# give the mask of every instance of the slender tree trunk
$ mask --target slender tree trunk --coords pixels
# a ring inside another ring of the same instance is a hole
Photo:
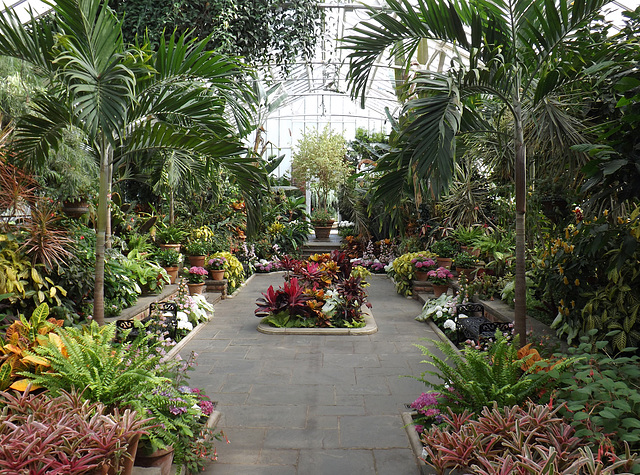
[[[526,245],[525,234],[526,196],[526,149],[523,137],[522,112],[521,104],[518,98],[515,102],[515,151],[516,155],[515,164],[516,222],[516,262],[515,285],[515,309],[514,326],[515,332],[519,337],[521,346],[526,345],[526,289],[525,256]]]
[[[100,179],[98,209],[98,219],[96,233],[96,251],[95,274],[94,303],[93,319],[100,325],[104,325],[104,284],[105,262],[105,252],[106,236],[108,216],[108,207],[110,187],[109,178],[109,166],[110,162],[111,148],[104,136],[100,137]]]
[[[111,213],[109,204],[107,204],[106,234],[105,241],[105,249],[111,249],[112,245],[112,240],[111,217]],[[108,166],[108,187],[107,196],[110,197],[112,192],[113,170],[113,164],[110,163]]]
[[[174,192],[173,188],[171,188],[169,194],[170,198],[169,209],[169,221],[171,225],[173,225],[175,221],[174,200]]]

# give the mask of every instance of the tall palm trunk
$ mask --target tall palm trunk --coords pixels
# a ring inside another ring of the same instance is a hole
[[[102,133],[99,139],[100,167],[100,175],[98,211],[98,217],[96,233],[96,251],[95,274],[94,303],[93,319],[100,325],[104,325],[104,286],[105,264],[105,251],[108,216],[108,208],[110,196],[110,177],[109,168],[111,161],[112,149],[105,136]]]
[[[514,328],[516,335],[519,335],[520,346],[526,345],[526,289],[525,256],[526,245],[525,234],[526,196],[526,147],[524,143],[522,117],[522,108],[520,100],[516,92],[514,103],[515,141],[515,183],[516,205],[516,260],[515,283],[515,303]]]

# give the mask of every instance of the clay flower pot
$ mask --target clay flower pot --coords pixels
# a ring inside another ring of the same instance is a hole
[[[420,281],[426,281],[428,277],[428,276],[427,272],[420,271],[416,271],[415,274],[415,280]]]
[[[435,298],[437,298],[448,291],[449,286],[447,285],[442,285],[432,284],[433,289]]]
[[[201,294],[203,293],[205,284],[203,283],[188,283],[187,285],[189,290],[189,294],[192,295],[196,295]]]
[[[206,256],[202,255],[189,255],[188,258],[190,265],[190,266],[203,267],[204,267]]]
[[[139,452],[136,454],[135,465],[141,467],[153,467],[160,468],[161,475],[170,475],[171,471],[174,454],[174,448],[170,446],[165,449],[158,450],[148,455],[143,455]]]
[[[165,272],[166,271],[170,278],[170,282],[171,284],[175,284],[177,277],[179,268],[177,266],[173,267],[164,267]]]
[[[217,281],[223,280],[225,271],[224,269],[221,269],[217,270],[210,270],[210,276],[212,280]]]

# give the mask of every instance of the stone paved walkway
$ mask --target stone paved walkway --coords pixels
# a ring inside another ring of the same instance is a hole
[[[198,353],[198,367],[191,374],[190,385],[205,388],[222,413],[221,427],[231,443],[218,442],[219,461],[209,466],[207,474],[260,475],[372,474],[389,475],[415,474],[419,471],[400,417],[407,403],[411,402],[426,388],[422,383],[399,375],[418,375],[428,367],[421,362],[422,356],[413,343],[428,344],[419,338],[438,339],[427,325],[413,320],[420,310],[419,302],[396,295],[391,281],[384,276],[372,276],[369,297],[379,332],[368,336],[319,336],[265,335],[256,330],[259,319],[254,316],[255,300],[272,284],[277,288],[283,281],[282,274],[258,274],[233,298],[217,303],[215,316],[187,345],[181,353],[185,357],[192,350]]]

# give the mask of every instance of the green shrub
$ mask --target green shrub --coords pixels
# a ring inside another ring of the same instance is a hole
[[[614,357],[601,353],[608,343],[602,341],[592,342],[588,340],[597,332],[593,330],[586,336],[582,337],[580,345],[576,348],[570,348],[569,353],[575,360],[573,371],[559,374],[555,396],[555,404],[567,403],[562,412],[576,429],[576,436],[592,438],[602,443],[606,443],[608,438],[620,451],[623,447],[623,442],[627,442],[636,451],[640,449],[640,358],[635,352],[635,348],[626,349]]]

